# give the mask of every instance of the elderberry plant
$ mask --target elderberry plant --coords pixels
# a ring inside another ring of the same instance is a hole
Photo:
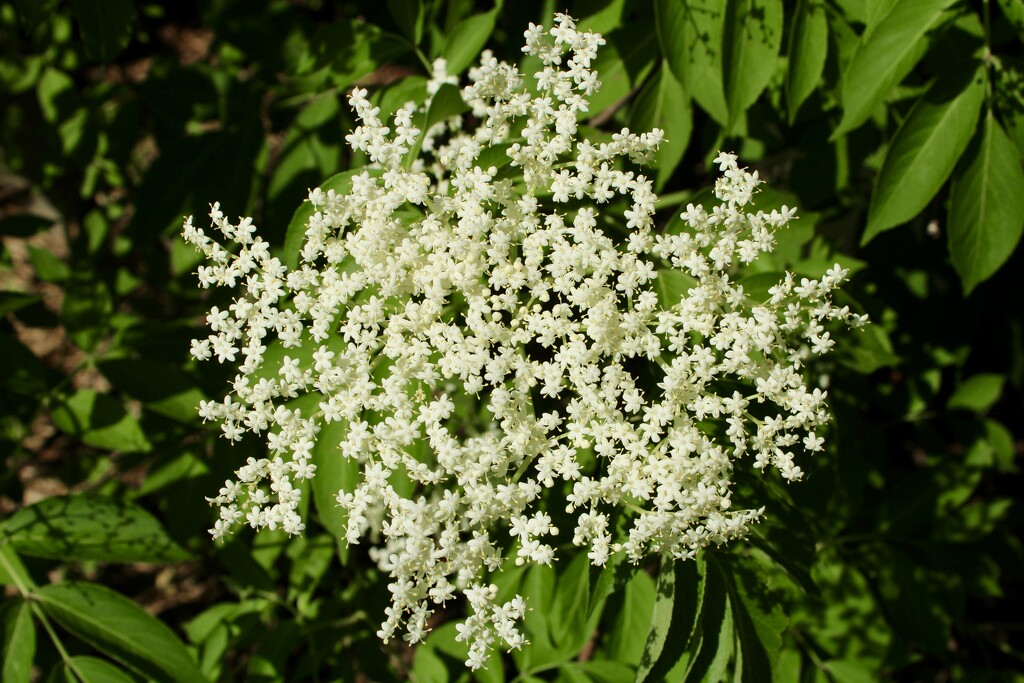
[[[520,595],[500,604],[492,578],[506,562],[552,564],[561,531],[599,567],[617,552],[636,562],[653,552],[690,559],[702,548],[743,537],[764,511],[733,506],[733,474],[736,467],[776,468],[787,481],[801,478],[797,452],[822,450],[821,427],[830,419],[824,390],[808,387],[804,364],[834,347],[829,320],[860,326],[866,319],[831,301],[847,272],[837,265],[816,281],[785,276],[761,299],[737,282],[744,268],[774,247],[773,233],[794,218],[794,209],[749,212],[760,180],[721,152],[714,207],[686,206],[681,230],[658,229],[651,180],[635,170],[652,160],[663,133],[622,131],[599,144],[582,137],[577,123],[599,81],[591,65],[603,39],[557,14],[552,29],[529,25],[523,51],[544,65],[531,78],[486,51],[460,94],[469,112],[419,128],[442,86],[456,82],[439,59],[424,103],[407,103],[387,126],[361,88],[348,95],[360,123],[346,141],[370,160],[345,192],[312,190],[299,268],[288,269],[245,217],[233,225],[214,203],[211,228],[231,246],[222,246],[188,217],[183,236],[207,257],[198,281],[238,291],[228,310],[210,309],[210,336],[192,343],[196,359],[239,364],[229,395],[221,402],[204,402],[199,411],[236,442],[247,430],[266,439],[268,457],[250,458],[211,500],[221,511],[211,534],[219,540],[240,524],[301,534],[300,482],[316,475],[312,453],[323,424],[342,422],[345,436],[329,446],[331,455],[359,463],[359,484],[338,494],[349,545],[369,541],[371,557],[390,578],[391,603],[377,635],[421,641],[433,612],[462,595],[470,610],[457,638],[469,644],[468,667],[481,668],[494,647],[519,648],[526,642],[518,627],[527,605]],[[563,507],[575,526],[559,529],[549,512]],[[314,411],[294,406],[304,396],[313,396]],[[610,210],[620,196],[628,199],[625,211]]]

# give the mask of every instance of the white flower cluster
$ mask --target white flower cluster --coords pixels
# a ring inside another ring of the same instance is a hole
[[[424,638],[433,611],[461,594],[471,610],[458,635],[469,644],[469,667],[480,668],[495,645],[516,649],[525,642],[516,625],[527,607],[520,596],[499,605],[490,578],[505,562],[551,564],[562,531],[599,566],[618,551],[637,561],[652,552],[691,558],[698,549],[741,537],[763,511],[732,508],[732,473],[735,466],[775,467],[788,479],[800,478],[795,452],[822,449],[815,431],[829,419],[823,390],[808,390],[800,371],[806,359],[832,348],[827,320],[863,321],[829,299],[846,274],[838,265],[819,281],[783,278],[763,301],[753,297],[735,280],[738,270],[773,247],[773,232],[791,220],[794,211],[745,212],[760,180],[723,153],[712,211],[690,204],[682,215],[687,228],[672,235],[655,229],[651,181],[624,167],[649,161],[663,134],[622,131],[599,145],[577,137],[577,121],[598,81],[590,66],[603,40],[559,14],[551,31],[530,25],[524,51],[542,60],[533,94],[518,70],[486,53],[462,93],[478,124],[466,131],[454,119],[421,132],[414,124],[426,106],[406,105],[387,128],[361,89],[349,97],[362,124],[347,138],[353,148],[367,153],[374,167],[353,178],[347,194],[313,190],[300,268],[287,270],[245,219],[233,226],[215,204],[210,215],[214,228],[235,245],[230,252],[186,220],[184,238],[204,252],[210,264],[199,269],[200,284],[242,288],[228,310],[210,310],[211,336],[193,343],[195,358],[241,363],[229,397],[201,405],[203,419],[219,421],[230,440],[250,431],[266,438],[268,457],[250,460],[212,501],[221,507],[213,535],[220,538],[244,518],[252,527],[301,532],[298,481],[314,475],[313,455],[358,461],[359,484],[336,498],[347,514],[346,538],[351,545],[370,538],[373,558],[391,577],[392,602],[378,635],[387,640],[401,629],[412,643]],[[316,443],[322,423],[346,425],[340,443]],[[505,152],[505,163],[481,165],[481,154],[496,148]],[[551,516],[566,510],[575,528],[560,529]],[[448,79],[440,63],[430,93]],[[273,344],[289,353],[282,358],[265,352]],[[313,395],[312,411],[294,403]],[[420,159],[407,159],[419,143]]]

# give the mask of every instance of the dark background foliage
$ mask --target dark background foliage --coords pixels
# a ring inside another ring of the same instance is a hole
[[[195,288],[196,256],[177,238],[183,214],[202,216],[217,199],[229,215],[253,215],[263,236],[282,249],[288,224],[309,187],[355,164],[343,142],[353,122],[343,96],[355,84],[368,88],[386,110],[422,93],[427,64],[438,55],[462,73],[485,47],[517,61],[523,28],[565,10],[608,39],[596,66],[604,83],[586,123],[595,138],[625,126],[667,131],[654,171],[665,222],[681,203],[706,201],[716,150],[732,150],[770,182],[758,206],[798,205],[802,217],[759,271],[819,275],[835,259],[853,271],[848,303],[872,315],[873,326],[844,338],[826,374],[836,418],[827,453],[801,463],[810,476],[798,486],[744,476],[740,495],[767,506],[766,519],[748,544],[704,554],[698,562],[591,570],[579,558],[502,577],[502,589],[528,594],[530,647],[475,677],[487,681],[777,680],[784,681],[996,681],[1024,679],[1020,476],[1024,366],[1021,232],[1024,227],[1024,61],[1020,59],[1024,2],[949,0],[578,0],[567,3],[390,0],[386,2],[19,0],[0,4],[0,388],[0,552],[2,680],[467,681],[452,623],[439,620],[429,640],[414,651],[374,636],[388,597],[365,552],[345,549],[328,496],[313,491],[308,532],[298,539],[268,532],[215,545],[207,538],[213,515],[203,502],[258,443],[227,446],[197,422],[195,404],[223,394],[228,373],[187,363],[188,344],[212,301]]]

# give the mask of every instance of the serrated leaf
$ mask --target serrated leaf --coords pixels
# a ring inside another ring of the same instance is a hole
[[[700,561],[677,561],[668,556],[663,556],[658,578],[655,603],[644,651],[637,669],[636,681],[661,681],[676,668],[693,637],[695,626],[702,617],[706,595],[707,582],[699,580]]]
[[[953,265],[961,279],[965,294],[969,294],[976,286],[990,277],[1007,261],[1019,242],[1024,228],[1024,173],[1014,145],[990,110],[957,170],[952,187],[948,229],[948,247]]]
[[[632,573],[632,578],[617,593],[622,596],[619,607],[605,641],[605,652],[611,659],[628,664],[634,667],[639,664],[643,655],[656,597],[656,583],[647,572],[641,570]],[[628,562],[623,566],[633,566]]]
[[[682,86],[664,61],[657,73],[641,90],[633,104],[630,120],[632,131],[644,132],[657,128],[664,130],[664,140],[655,154],[654,165],[656,169],[655,190],[660,191],[682,159],[688,144],[692,130],[692,111],[689,98]]]
[[[295,268],[299,262],[299,256],[305,243],[305,235],[308,221],[315,213],[313,205],[306,199],[296,210],[287,226],[281,260],[288,268]],[[366,168],[360,168],[335,174],[322,182],[319,186],[326,194],[329,190],[334,190],[336,194],[346,195],[351,186],[352,178],[365,173],[372,177],[379,177],[383,173],[382,169]]]
[[[3,610],[0,614],[0,626],[2,637],[0,641],[0,661],[0,679],[5,683],[30,683],[32,671],[32,665],[36,650],[36,633],[30,604],[21,598],[13,598],[3,603]]]
[[[597,580],[590,582],[593,587],[587,607],[586,615],[588,620],[598,605],[602,603],[608,596],[623,589],[636,573],[638,569],[638,565],[626,562],[625,552],[612,554],[606,564],[600,571]]]
[[[941,23],[944,11],[954,0],[902,0],[869,33],[862,37],[855,53],[843,74],[840,89],[844,115],[832,135],[835,137],[861,125],[890,92],[914,67],[926,50],[928,33]]]
[[[823,4],[818,0],[800,0],[791,18],[788,48],[788,65],[784,84],[789,122],[794,123],[800,107],[807,98],[820,84],[826,61],[828,49],[828,22]]]
[[[102,449],[121,452],[147,452],[152,447],[137,420],[126,411],[121,401],[108,394],[103,394],[91,389],[82,389],[51,408],[51,418],[57,428],[91,446]]]
[[[103,586],[86,583],[66,583],[46,586],[32,593],[32,599],[38,602],[46,614],[78,638],[82,640],[141,674],[161,682],[197,683],[206,680],[189,653],[181,642],[167,626],[125,597]]]
[[[961,409],[977,412],[984,412],[991,408],[1000,398],[1006,379],[1004,375],[989,373],[974,374],[959,385],[947,402],[947,410]]]
[[[725,4],[718,0],[655,0],[656,30],[663,54],[672,71],[683,87],[704,110],[725,127],[729,122],[730,113],[723,81],[723,37],[726,14]]]
[[[92,494],[83,494],[54,496],[20,509],[0,525],[0,542],[8,543],[21,554],[68,561],[91,560],[114,562],[139,562],[160,563],[184,561],[190,555],[170,538],[158,520],[137,506]]]
[[[445,39],[441,49],[441,56],[447,60],[447,73],[452,74],[459,74],[478,58],[484,46],[494,30],[496,20],[500,5],[489,11],[471,16],[459,22]]]
[[[782,40],[783,9],[781,0],[729,0],[726,4],[726,12],[723,39],[723,82],[728,111],[728,129],[733,131],[744,113],[758,98],[767,85],[775,69]]]
[[[685,682],[716,681],[723,680],[726,667],[732,652],[734,638],[731,608],[726,584],[719,568],[714,562],[708,561],[705,566],[701,603],[694,638],[699,637],[699,650],[689,663],[684,678]]]
[[[779,604],[768,598],[760,585],[748,585],[753,580],[759,580],[762,575],[756,572],[737,573],[730,572],[730,600],[737,641],[736,668],[736,678],[745,683],[771,683],[782,646],[782,633],[788,622]]]
[[[131,38],[135,17],[134,3],[130,0],[74,0],[75,13],[87,56],[102,62],[109,62],[125,48]]]
[[[966,83],[962,73],[937,80],[914,106],[895,135],[875,183],[868,215],[867,227],[861,241],[865,245],[878,234],[909,220],[925,208],[949,176],[973,134],[985,93],[984,72],[979,68]]]

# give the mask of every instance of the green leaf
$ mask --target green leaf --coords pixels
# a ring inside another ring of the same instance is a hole
[[[703,617],[707,583],[699,580],[698,574],[702,561],[678,561],[668,556],[662,556],[661,567],[658,574],[655,603],[644,651],[637,669],[636,681],[662,681],[675,670],[694,635],[695,624]]]
[[[12,393],[29,396],[39,396],[48,390],[47,371],[37,357],[13,335],[0,337],[0,357],[4,358],[7,368],[3,376],[0,380],[0,385]]]
[[[0,542],[0,585],[14,586],[23,592],[35,586],[33,581],[22,561],[13,548],[6,544]]]
[[[900,81],[910,72],[926,51],[928,33],[941,23],[944,11],[954,0],[904,0],[895,4],[893,8],[875,27],[869,35],[863,36],[853,57],[842,75],[841,98],[843,105],[843,117],[833,133],[833,138],[862,124]]]
[[[634,102],[630,118],[631,130],[643,132],[656,128],[663,129],[665,137],[654,157],[654,165],[656,169],[655,190],[660,191],[682,159],[688,144],[692,130],[692,112],[690,100],[679,82],[673,75],[666,62],[640,92]]]
[[[729,572],[730,600],[737,638],[736,677],[740,681],[756,683],[762,682],[771,683],[782,647],[782,633],[788,622],[781,606],[764,590],[761,582],[763,574],[757,571],[743,573]]]
[[[47,498],[19,510],[0,525],[0,541],[9,542],[20,554],[69,561],[84,560],[161,563],[182,561],[189,558],[189,554],[170,538],[159,521],[140,507],[92,494],[84,493]]]
[[[142,402],[148,409],[183,423],[195,422],[198,418],[197,413],[199,402],[207,398],[200,388],[186,375],[172,365],[144,359],[118,358],[108,358],[97,363],[98,369],[114,386]]]
[[[702,596],[696,628],[692,637],[695,643],[699,643],[699,649],[686,668],[685,682],[716,681],[724,680],[725,670],[732,652],[734,638],[731,606],[727,593],[727,587],[721,571],[715,562],[707,561],[705,565]],[[671,674],[657,680],[669,680],[677,677]]]
[[[1019,36],[1024,35],[1024,0],[997,0],[1000,8],[1005,16]]]
[[[36,633],[30,604],[21,598],[13,598],[3,603],[3,610],[0,614],[0,627],[2,635],[0,642],[1,663],[0,668],[0,679],[5,683],[28,683],[32,678],[32,664],[36,650]]]
[[[655,0],[656,30],[663,54],[672,71],[683,87],[717,122],[724,126],[729,124],[730,111],[726,98],[723,80],[723,38],[726,14],[726,9],[720,0]]]
[[[38,602],[46,614],[77,637],[144,676],[163,682],[195,683],[207,680],[202,674],[180,640],[168,627],[127,598],[103,586],[87,583],[73,582],[46,586],[32,593],[32,599]]]
[[[441,56],[447,60],[447,73],[452,74],[459,74],[477,59],[484,46],[494,30],[497,14],[500,8],[500,3],[489,11],[471,16],[459,22],[454,28],[451,33],[447,35],[441,48]]]
[[[92,389],[82,389],[51,408],[51,418],[57,428],[91,446],[102,449],[121,452],[146,452],[152,448],[138,421],[127,412],[119,400],[108,394],[102,394]]]
[[[870,204],[866,229],[861,241],[865,245],[878,234],[909,220],[925,208],[949,176],[972,136],[985,94],[984,73],[980,68],[967,83],[962,73],[937,80],[914,106],[894,137],[876,181]]]
[[[28,245],[29,257],[36,274],[40,279],[46,282],[57,283],[62,282],[70,276],[70,270],[67,264],[48,250]]]
[[[728,112],[728,130],[733,131],[747,108],[753,104],[768,84],[775,69],[782,40],[783,16],[782,0],[729,0],[726,5],[726,12],[723,39],[723,80]]]
[[[347,492],[354,490],[359,480],[360,470],[359,462],[345,457],[339,449],[339,444],[347,432],[348,424],[342,420],[323,425],[312,452],[312,462],[316,467],[316,476],[312,479],[313,501],[321,523],[341,544],[345,544],[347,515],[337,502],[337,494],[343,490]]]
[[[134,6],[132,0],[74,0],[75,12],[86,53],[91,58],[103,62],[109,62],[127,46],[131,38],[135,17]]]
[[[67,330],[75,344],[84,351],[93,351],[105,337],[110,315],[113,310],[113,303],[109,289],[106,284],[94,274],[86,273],[76,273],[66,287],[64,300],[60,312],[61,322]]]
[[[589,111],[580,117],[599,117],[604,112],[614,112],[644,80],[654,66],[657,55],[656,45],[650,40],[649,29],[640,23],[631,23],[620,27],[606,36],[606,45],[602,47],[592,65],[593,70],[598,73],[601,87],[589,97]]]
[[[414,45],[418,45],[422,38],[425,9],[422,0],[386,0],[389,12],[401,31]]]
[[[828,672],[835,683],[876,683],[879,679],[879,670],[868,662],[855,660],[830,660],[823,663],[824,669]]]
[[[966,295],[996,272],[1007,260],[1015,249],[1024,230],[1024,173],[1014,145],[990,111],[958,168],[953,180],[948,229],[948,247],[953,265],[959,275]]]
[[[288,268],[293,269],[299,264],[299,257],[305,243],[305,234],[308,221],[314,214],[314,210],[311,204],[306,199],[296,210],[287,226],[281,260]],[[352,177],[366,173],[372,177],[379,177],[384,172],[380,169],[360,168],[335,174],[324,181],[318,186],[326,193],[332,189],[337,194],[346,194],[351,186]]]
[[[76,681],[80,680],[84,683],[135,683],[136,679],[117,666],[105,660],[89,656],[78,656],[70,658],[70,666],[66,664],[64,668],[66,680],[71,681]],[[81,675],[77,678],[70,675],[72,671],[76,672]]]
[[[601,569],[596,582],[592,581],[593,588],[588,602],[586,614],[588,620],[599,605],[609,596],[622,590],[631,580],[638,570],[638,565],[627,562],[624,551],[611,555],[606,565]]]
[[[424,132],[431,127],[469,110],[469,106],[463,100],[460,89],[456,86],[451,84],[443,84],[433,96],[429,107],[426,113]]]
[[[784,84],[788,114],[790,125],[794,122],[800,107],[809,95],[820,85],[826,61],[828,49],[828,25],[824,5],[818,0],[800,0],[792,15],[787,52],[788,56],[788,65]]]
[[[657,270],[654,288],[662,307],[667,309],[678,304],[692,287],[696,286],[697,281],[688,273],[676,269],[666,268]]]
[[[1005,376],[1000,374],[982,373],[973,375],[959,385],[947,402],[947,410],[961,409],[977,412],[984,412],[990,409],[1000,398],[1005,382]]]
[[[585,645],[594,629],[588,628],[588,614],[587,609],[590,596],[589,574],[590,564],[586,553],[579,552],[575,556],[559,575],[554,598],[551,604],[550,621],[552,641],[561,651],[574,656]],[[595,627],[600,613],[600,609],[596,609],[591,618]]]
[[[634,667],[640,663],[645,648],[647,632],[651,622],[656,596],[656,583],[646,571],[632,571],[632,577],[623,588],[615,592],[621,596],[620,605],[614,615],[614,620],[605,641],[605,654],[616,662],[622,662]],[[632,563],[625,563],[621,566],[633,567]]]

